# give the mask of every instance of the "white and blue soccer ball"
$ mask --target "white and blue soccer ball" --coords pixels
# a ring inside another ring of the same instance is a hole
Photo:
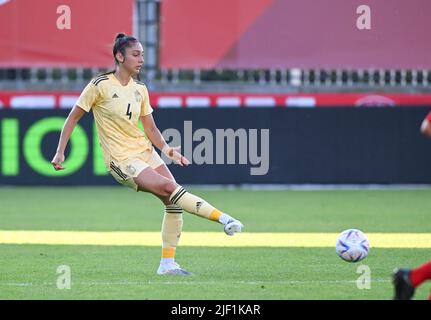
[[[357,229],[347,229],[339,234],[336,241],[336,252],[339,257],[348,262],[357,262],[362,260],[368,256],[369,250],[369,242],[365,234],[361,231]]]

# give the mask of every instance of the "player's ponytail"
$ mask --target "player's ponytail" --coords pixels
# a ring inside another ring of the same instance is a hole
[[[124,33],[118,33],[115,40],[116,41],[122,38],[126,37],[126,34]]]
[[[126,48],[139,41],[135,38],[136,37],[128,36],[123,33],[118,33],[115,39],[113,47],[113,55],[117,66],[120,63],[115,55],[119,52],[124,56],[126,55]]]

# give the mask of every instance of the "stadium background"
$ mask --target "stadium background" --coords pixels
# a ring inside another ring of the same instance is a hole
[[[141,76],[150,89],[151,104],[156,108],[155,116],[161,128],[175,128],[184,134],[184,121],[193,121],[194,129],[206,128],[213,132],[218,128],[270,129],[270,168],[266,175],[248,175],[250,164],[239,164],[237,147],[235,164],[195,165],[186,171],[173,168],[178,180],[188,184],[381,184],[430,184],[431,178],[427,165],[431,159],[431,151],[418,129],[431,101],[429,91],[431,59],[428,54],[430,45],[424,28],[428,1],[416,1],[414,7],[400,0],[390,8],[378,1],[368,2],[373,9],[371,30],[358,30],[357,1],[276,1],[272,0],[232,1],[114,1],[68,2],[68,9],[64,9],[58,1],[47,0],[33,7],[30,1],[9,1],[1,6],[0,69],[1,140],[0,149],[2,184],[114,184],[102,169],[94,166],[97,143],[90,120],[82,123],[89,149],[75,152],[79,164],[64,177],[58,178],[42,163],[54,153],[60,121],[48,128],[37,138],[27,136],[28,131],[40,121],[67,115],[85,84],[95,75],[112,67],[111,46],[114,35],[119,31],[135,34],[145,46],[145,67]],[[201,141],[189,141],[194,149]]]
[[[221,164],[195,164],[185,169],[169,165],[179,183],[190,185],[251,186],[256,189],[327,186],[363,188],[371,185],[402,186],[409,189],[378,194],[373,191],[301,193],[263,191],[259,196],[241,190],[201,191],[210,199],[215,199],[248,220],[249,232],[336,232],[355,226],[369,233],[411,232],[429,236],[429,197],[431,144],[419,131],[421,122],[431,108],[431,46],[426,26],[431,3],[426,0],[392,0],[390,6],[384,1],[328,0],[198,0],[126,0],[58,1],[0,0],[0,164],[1,230],[157,231],[160,226],[160,215],[143,222],[138,216],[136,199],[118,186],[104,169],[91,115],[83,118],[74,133],[66,153],[68,170],[60,173],[53,171],[50,164],[64,120],[83,88],[92,77],[113,67],[112,42],[117,32],[136,35],[145,47],[145,65],[140,77],[148,86],[155,119],[161,130],[177,129],[190,156],[201,142],[191,137],[199,129],[207,129],[215,138],[217,129],[245,130],[250,140],[250,130],[269,130],[269,169],[263,174],[251,176],[251,157],[241,162],[241,150],[250,150],[252,142],[245,140],[245,149],[240,149],[238,138],[233,163],[228,164],[226,145]],[[372,294],[350,290],[351,283],[334,280],[329,268],[323,278],[331,284],[323,293],[311,285],[292,282],[274,284],[273,294],[250,294],[252,282],[244,284],[240,276],[234,279],[241,288],[232,292],[220,290],[207,298],[379,298],[390,297],[390,284],[386,274],[397,264],[417,264],[429,255],[429,245],[424,242],[388,246],[382,255],[368,258],[380,277]],[[105,295],[85,290],[75,296],[61,295],[42,286],[32,293],[6,284],[21,277],[5,276],[0,280],[5,298],[36,297],[59,298],[110,298],[122,295],[114,287],[130,284],[113,283]],[[28,258],[32,250],[0,232],[4,260],[14,261],[16,251]],[[313,249],[323,267],[327,258],[345,278],[351,276],[352,266],[338,266],[332,261],[333,247]],[[295,248],[298,259],[286,259],[286,268],[306,268],[310,263],[299,249]],[[357,8],[365,4],[371,8],[371,30],[358,30],[364,12]],[[215,227],[192,220],[188,231],[216,231]],[[126,209],[108,202],[118,194],[131,205]],[[161,283],[150,298],[179,298],[165,293]],[[97,209],[92,204],[92,192],[107,201]],[[280,251],[268,249],[263,256],[282,259]],[[55,245],[45,250],[43,239],[34,250],[54,252]],[[265,281],[277,281],[281,271],[276,269]],[[59,188],[69,186],[114,186],[110,188]],[[185,246],[183,253],[190,259],[195,258],[190,247]],[[200,298],[199,289],[193,294],[186,290],[184,297]],[[68,207],[56,218],[56,205]],[[383,246],[377,241],[373,252],[383,253]],[[304,279],[312,279],[317,272],[308,270]],[[128,220],[117,216],[119,211],[128,211]],[[158,208],[155,201],[145,198],[150,208]],[[221,281],[219,288],[229,289],[229,282]],[[299,288],[299,295],[288,290],[290,285]],[[243,254],[245,259],[254,253],[248,248]],[[66,194],[81,200],[81,204],[74,203]],[[193,133],[186,132],[187,123],[192,123]],[[390,251],[400,253],[400,260],[393,258]],[[59,245],[63,260],[70,259]],[[110,257],[119,253],[106,247]],[[14,266],[5,264],[6,276]],[[195,285],[199,288],[208,284],[206,280]],[[262,214],[270,220],[261,225]],[[226,265],[219,272],[232,272]],[[144,298],[138,293],[125,297]],[[89,255],[92,247],[81,247]],[[265,147],[258,143],[258,155]],[[72,253],[73,262],[80,253]]]

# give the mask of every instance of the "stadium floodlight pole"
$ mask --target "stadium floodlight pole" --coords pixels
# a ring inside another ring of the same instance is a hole
[[[150,87],[156,76],[158,61],[158,34],[159,24],[158,8],[160,5],[160,0],[137,0],[138,26],[138,37],[144,44],[144,52],[145,56],[144,67],[144,76],[145,80]]]

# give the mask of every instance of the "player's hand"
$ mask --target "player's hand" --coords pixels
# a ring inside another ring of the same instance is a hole
[[[64,154],[58,153],[56,153],[54,157],[51,162],[51,163],[56,171],[60,170],[64,170],[65,169],[62,165],[65,159]]]
[[[421,133],[429,138],[431,138],[431,124],[428,120],[427,118],[425,119],[424,119],[421,125]]]
[[[162,151],[165,155],[176,163],[182,166],[188,166],[190,163],[188,159],[182,155],[179,151],[181,148],[180,146],[174,147],[167,147],[165,146]]]

